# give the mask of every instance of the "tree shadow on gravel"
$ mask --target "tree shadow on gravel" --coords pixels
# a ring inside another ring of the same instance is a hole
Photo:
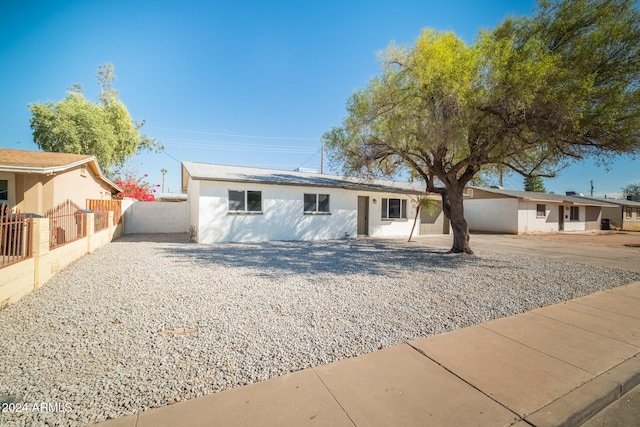
[[[114,238],[114,242],[141,242],[164,243],[186,243],[189,241],[189,237],[187,233],[148,233],[146,234],[131,234],[123,235],[115,239]]]
[[[311,273],[393,275],[394,270],[454,269],[464,266],[482,266],[487,264],[486,260],[473,255],[453,254],[441,249],[437,249],[394,241],[366,240],[339,240],[341,241],[290,242],[284,241],[249,243],[223,243],[208,245],[187,244],[166,246],[161,249],[170,257],[205,265],[221,265],[229,267],[257,268],[267,273],[276,270],[280,273],[305,274]]]

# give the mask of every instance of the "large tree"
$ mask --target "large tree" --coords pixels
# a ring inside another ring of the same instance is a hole
[[[425,30],[412,48],[389,47],[381,56],[381,75],[372,79],[366,88],[355,92],[347,103],[347,115],[342,124],[325,133],[324,139],[335,162],[342,163],[345,173],[367,175],[392,175],[404,172],[424,181],[426,191],[442,194],[444,214],[450,219],[454,236],[451,251],[472,253],[463,206],[464,187],[480,172],[508,170],[527,176],[551,177],[571,160],[592,156],[605,160],[616,154],[637,153],[640,149],[640,16],[631,0],[596,1],[592,0],[543,1],[532,17],[507,19],[493,30],[481,32],[473,44],[467,45],[452,33]]]
[[[35,143],[42,149],[46,151],[94,155],[103,170],[108,173],[116,166],[120,166],[129,158],[141,150],[161,150],[164,146],[158,141],[139,132],[145,121],[133,122],[126,107],[118,98],[118,93],[111,87],[115,77],[111,63],[98,67],[98,79],[101,89],[98,102],[89,101],[83,96],[81,85],[75,85],[69,90],[66,98],[58,102],[33,103],[29,105],[32,115],[30,122]]]

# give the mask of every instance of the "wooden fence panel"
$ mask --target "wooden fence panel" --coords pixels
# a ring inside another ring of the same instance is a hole
[[[115,225],[120,223],[122,216],[122,200],[90,199],[87,199],[87,208],[93,212],[104,212],[113,211],[114,213],[113,221]]]

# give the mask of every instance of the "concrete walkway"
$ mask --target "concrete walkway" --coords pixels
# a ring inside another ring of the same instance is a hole
[[[106,427],[128,426],[280,426],[284,425],[373,426],[406,425],[451,426],[578,426],[640,383],[640,281],[625,286],[611,289],[562,303],[452,332],[416,340],[357,357],[308,369],[266,381],[210,395],[99,424]],[[577,248],[570,251],[554,243],[544,243],[541,251],[539,241],[528,250],[526,240],[515,240],[511,248],[507,239],[507,250],[530,252],[536,244],[541,252],[536,254],[595,264],[640,269],[637,253]],[[497,236],[474,239],[475,248],[495,246]]]

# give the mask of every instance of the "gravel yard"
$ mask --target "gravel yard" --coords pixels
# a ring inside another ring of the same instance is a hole
[[[83,258],[51,279],[44,287],[0,312],[0,399],[3,409],[27,402],[27,412],[0,412],[0,425],[17,426],[46,425],[84,425],[266,379],[430,335],[533,309],[640,279],[640,273],[498,252],[478,251],[476,255],[456,255],[418,243],[376,240],[199,245],[177,242],[185,236],[138,236],[124,237]],[[59,412],[33,411],[33,403],[58,403]]]

